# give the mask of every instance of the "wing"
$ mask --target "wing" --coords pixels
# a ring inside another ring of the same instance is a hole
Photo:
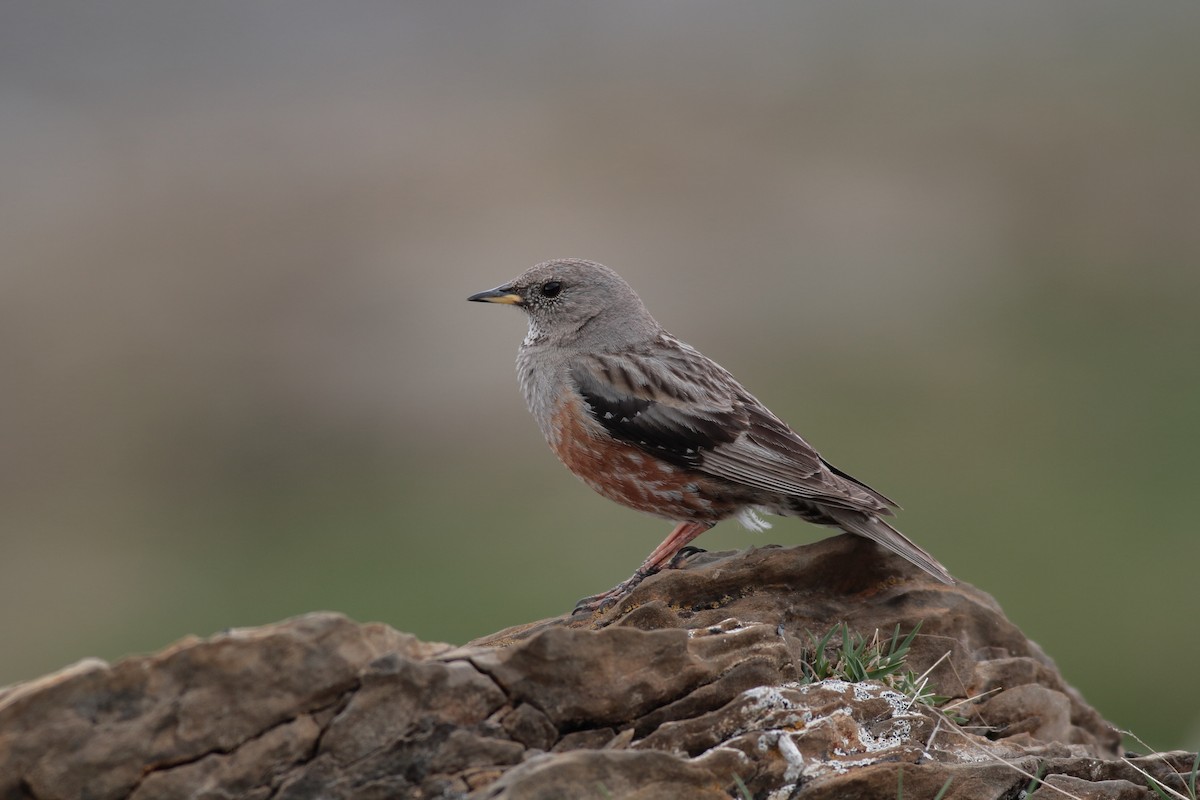
[[[896,504],[887,497],[824,461],[816,450],[748,393],[746,399],[751,425],[745,436],[705,454],[702,467],[704,471],[775,493],[793,496],[835,507],[889,516]]]
[[[698,469],[704,453],[734,441],[749,429],[749,419],[745,404],[727,389],[695,370],[673,349],[653,348],[642,352],[592,355],[575,363],[571,370],[571,379],[594,420],[615,438],[632,444],[677,465]]]
[[[594,419],[611,435],[670,462],[763,491],[809,499],[844,509],[889,514],[889,499],[829,466],[812,447],[748,393],[728,372],[686,344],[665,335],[651,347],[618,355],[592,355],[578,361],[571,369],[572,380]]]
[[[704,455],[702,468],[708,472],[795,497],[792,506],[802,517],[821,524],[832,524],[844,530],[866,537],[917,565],[941,581],[952,584],[954,580],[944,566],[881,517],[892,514],[896,504],[887,497],[823,460],[811,446],[751,396],[745,395],[751,425],[745,435]]]

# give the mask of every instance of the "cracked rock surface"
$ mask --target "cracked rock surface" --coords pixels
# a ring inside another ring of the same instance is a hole
[[[502,631],[462,647],[421,641],[380,624],[361,625],[333,613],[312,614],[269,626],[183,640],[160,652],[108,664],[92,659],[37,680],[0,689],[0,798],[137,798],[334,798],[730,798],[895,798],[902,773],[904,797],[933,797],[949,779],[947,798],[1016,798],[1039,771],[1045,781],[1029,797],[1152,798],[1143,770],[1176,790],[1192,762],[1188,753],[1122,760],[1118,733],[1065,682],[1049,658],[1008,621],[990,597],[968,585],[943,586],[861,540],[841,535],[810,546],[695,555],[684,567],[648,579],[613,609],[592,617],[560,617]],[[799,659],[810,638],[843,621],[862,634],[921,626],[908,661],[917,674],[929,668],[932,689],[956,701],[960,724],[877,683],[805,682]]]

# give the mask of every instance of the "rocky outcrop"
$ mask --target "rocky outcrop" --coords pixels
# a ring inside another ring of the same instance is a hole
[[[730,798],[859,798],[932,797],[949,781],[946,798],[1012,798],[1036,786],[1031,797],[1153,798],[1144,772],[1179,790],[1192,762],[1186,753],[1121,760],[1119,735],[1061,677],[1051,660],[1007,620],[991,598],[970,585],[943,586],[859,539],[843,535],[806,547],[695,555],[683,567],[648,579],[613,609],[592,618],[566,616],[509,629],[461,647],[423,642],[379,624],[359,625],[335,614],[313,614],[270,626],[181,641],[162,652],[109,665],[92,659],[45,678],[0,690],[0,798],[252,798]],[[920,628],[907,663],[951,702],[939,712],[877,682],[808,681],[813,638],[840,621],[863,634]]]

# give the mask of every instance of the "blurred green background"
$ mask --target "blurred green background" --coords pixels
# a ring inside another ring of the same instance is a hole
[[[901,526],[962,578],[989,591],[1104,715],[1159,748],[1200,748],[1200,701],[1191,681],[1200,652],[1200,538],[1195,527],[1200,429],[1200,8],[1195,2],[652,2],[151,2],[3,3],[0,21],[0,684],[25,679],[81,658],[153,650],[181,637],[327,608],[453,643],[560,611],[626,577],[670,527],[599,499],[554,462],[522,404],[512,369],[522,315],[463,301],[547,257],[588,256],[619,269],[667,328],[726,365],[832,461],[903,502]],[[757,536],[726,523],[698,542],[711,549],[813,541],[825,531],[781,519]]]

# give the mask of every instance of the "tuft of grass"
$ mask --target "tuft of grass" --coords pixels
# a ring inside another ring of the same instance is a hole
[[[906,635],[902,636],[898,624],[889,640],[882,638],[878,628],[870,639],[849,629],[846,622],[836,624],[821,637],[808,633],[810,645],[802,650],[800,664],[805,684],[832,678],[850,682],[877,681],[909,698],[911,702],[936,708],[946,703],[950,698],[934,693],[928,686],[928,671],[919,676],[906,666],[906,660],[912,644],[921,627],[920,622]],[[840,641],[840,645],[834,645],[835,638]]]
[[[1047,765],[1045,761],[1039,761],[1038,767],[1034,776],[1026,787],[1022,796],[1027,796],[1033,793],[1042,783],[1042,779]]]
[[[745,783],[740,776],[734,774],[734,781],[737,787],[741,800],[753,800],[753,797]]]

